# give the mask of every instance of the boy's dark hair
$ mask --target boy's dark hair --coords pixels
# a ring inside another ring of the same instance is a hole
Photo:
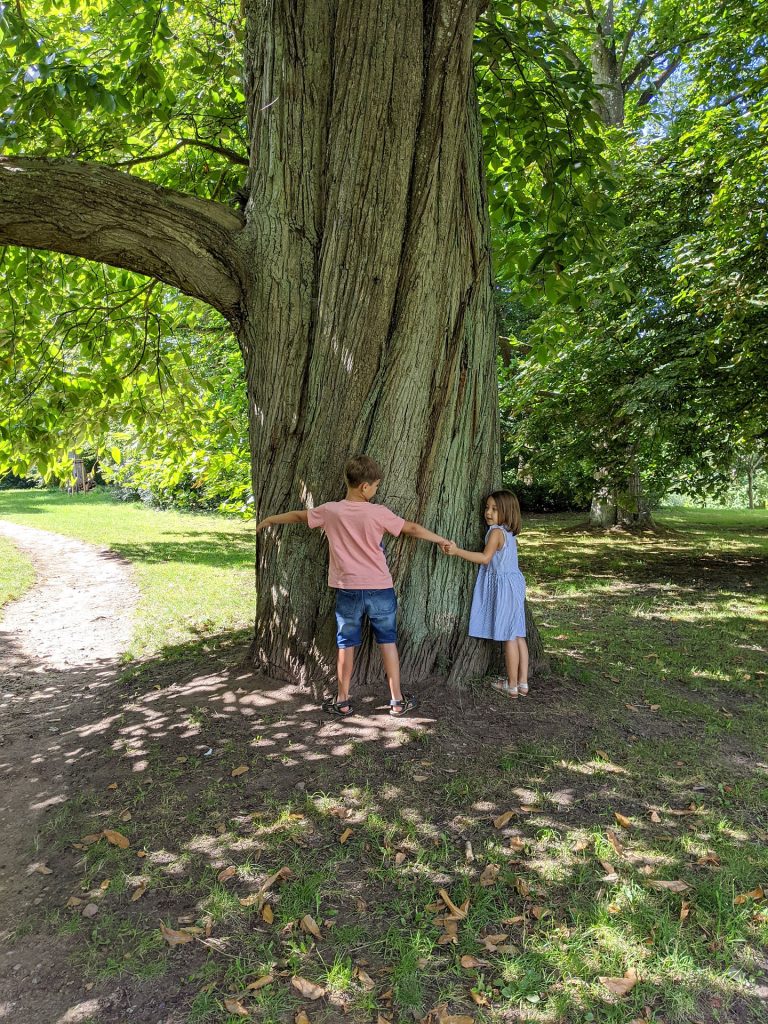
[[[491,493],[488,497],[493,499],[497,507],[499,524],[508,528],[513,535],[518,535],[521,528],[521,514],[518,499],[510,490],[499,490]]]
[[[381,468],[375,460],[366,455],[359,455],[349,460],[345,467],[345,478],[349,487],[355,488],[364,483],[372,484],[382,479],[383,473]]]

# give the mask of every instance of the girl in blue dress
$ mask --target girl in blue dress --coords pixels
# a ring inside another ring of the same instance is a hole
[[[480,566],[474,590],[468,631],[470,636],[503,642],[507,678],[494,680],[490,685],[511,698],[528,695],[528,651],[526,637],[524,602],[526,589],[525,580],[519,569],[516,537],[521,527],[520,507],[516,496],[508,490],[498,490],[489,495],[485,503],[484,516],[487,527],[484,550],[480,552],[461,550],[453,542],[443,547],[446,554],[455,555]]]

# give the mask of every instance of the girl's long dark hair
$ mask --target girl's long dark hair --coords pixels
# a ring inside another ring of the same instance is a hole
[[[521,529],[521,514],[518,499],[510,490],[497,490],[488,495],[483,506],[491,498],[495,501],[499,519],[499,524],[508,528],[513,535],[517,536]]]

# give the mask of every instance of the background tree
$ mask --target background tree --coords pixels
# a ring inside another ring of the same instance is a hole
[[[591,505],[603,526],[618,521],[641,525],[649,515],[639,480],[657,495],[676,483],[701,491],[725,486],[738,452],[764,434],[765,426],[751,397],[766,385],[765,211],[763,199],[768,169],[761,140],[765,121],[766,68],[758,52],[766,18],[753,5],[733,10],[686,55],[683,81],[669,84],[668,102],[634,134],[613,135],[610,151],[621,183],[615,200],[624,227],[612,228],[613,267],[598,269],[589,264],[572,268],[571,277],[585,284],[581,309],[536,300],[527,310],[508,305],[508,327],[519,344],[503,401],[511,416],[507,447],[529,472],[572,476],[583,493],[584,476],[592,473],[602,482],[602,500]]]

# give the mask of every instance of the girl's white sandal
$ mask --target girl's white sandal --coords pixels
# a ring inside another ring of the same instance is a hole
[[[517,683],[517,690],[520,696],[524,696],[528,695],[529,691],[529,687],[528,683]]]
[[[496,690],[506,695],[511,698],[518,698],[518,686],[511,686],[508,680],[499,678],[491,681],[491,687]]]

